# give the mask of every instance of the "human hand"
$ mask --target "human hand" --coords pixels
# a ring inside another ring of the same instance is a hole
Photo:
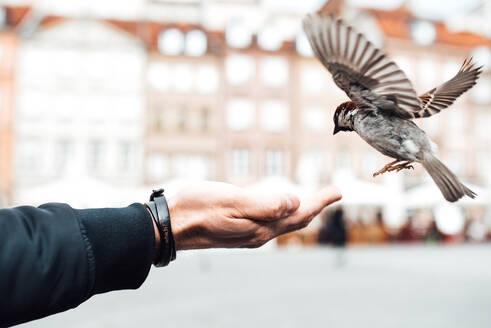
[[[186,188],[168,199],[168,204],[171,220],[172,229],[177,250],[211,248],[234,248],[238,247],[255,248],[282,234],[306,227],[317,214],[326,206],[341,199],[340,191],[333,187],[328,187],[322,190],[312,197],[301,202],[298,197],[290,193],[262,194],[220,182],[203,182]]]

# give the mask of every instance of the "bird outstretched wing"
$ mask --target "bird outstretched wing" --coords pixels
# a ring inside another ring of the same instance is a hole
[[[422,105],[421,109],[413,114],[414,118],[428,117],[433,115],[448,107],[461,95],[475,85],[478,78],[482,71],[483,66],[477,67],[472,62],[472,57],[465,60],[457,74],[451,79],[439,86],[430,90],[419,97],[422,101]]]
[[[413,113],[421,110],[421,103],[411,83],[405,74],[382,50],[378,49],[360,33],[340,19],[336,19],[333,15],[319,14],[306,16],[303,22],[303,26],[312,48],[316,56],[332,75],[336,85],[342,89],[359,108],[368,109],[375,107],[390,111],[394,114],[404,118],[414,118]]]

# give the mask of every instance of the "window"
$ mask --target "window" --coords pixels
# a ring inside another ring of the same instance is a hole
[[[286,58],[269,56],[262,59],[260,65],[261,79],[263,83],[267,86],[272,87],[280,87],[286,85],[288,79],[289,73],[289,67]]]
[[[275,175],[283,175],[284,173],[284,164],[285,159],[284,158],[284,152],[280,150],[268,150],[266,153],[266,173],[268,176]]]
[[[50,98],[47,94],[39,92],[31,91],[25,91],[19,100],[19,111],[23,120],[28,121],[37,121],[42,120],[44,115],[50,110]]]
[[[484,46],[479,46],[473,49],[471,55],[474,59],[479,65],[483,65],[485,69],[483,70],[487,71],[489,68],[491,64],[491,48],[483,45]]]
[[[476,85],[470,90],[471,92],[472,99],[476,104],[483,105],[487,105],[491,104],[491,92],[488,91],[491,90],[491,78],[488,76],[481,76],[481,77]]]
[[[48,105],[51,109],[53,119],[57,119],[65,122],[72,121],[74,116],[77,115],[79,109],[77,107],[81,106],[76,96],[72,94],[72,95],[65,93],[61,93],[54,97],[49,97],[51,98]],[[63,124],[62,122],[59,123]]]
[[[181,107],[176,109],[176,125],[178,130],[180,131],[184,131],[186,128],[187,114],[187,110],[185,107]]]
[[[240,85],[250,81],[254,74],[255,70],[255,65],[254,61],[250,56],[244,55],[232,55],[227,58],[225,64],[226,73],[226,77],[228,82],[233,85]]]
[[[102,168],[103,160],[102,155],[103,157],[103,145],[102,141],[98,140],[93,140],[89,142],[88,149],[88,157],[87,155],[88,162],[88,166],[89,172],[99,172]]]
[[[410,26],[410,30],[411,36],[415,42],[420,45],[426,46],[430,45],[435,41],[436,35],[436,30],[434,25],[428,21],[424,21],[419,20],[411,22]]]
[[[464,109],[459,107],[459,105],[455,106],[454,104],[451,111],[450,110],[448,114],[449,120],[449,124],[452,130],[452,133],[460,134],[463,132],[466,122],[466,117]]]
[[[227,105],[226,110],[227,120],[227,124],[230,129],[238,131],[245,130],[251,126],[253,122],[254,116],[254,106],[253,102],[247,99],[243,98],[237,98],[231,100]]]
[[[158,105],[154,107],[154,118],[150,121],[153,125],[153,130],[157,132],[164,131],[166,126],[167,120],[168,118],[165,117],[166,109],[162,106]]]
[[[119,146],[119,160],[118,162],[119,168],[122,172],[126,172],[131,168],[132,156],[132,152],[133,148],[130,142],[126,141],[122,141]]]
[[[455,60],[445,61],[443,68],[443,80],[446,81],[452,78],[458,73],[461,63]]]
[[[296,171],[296,175],[299,183],[302,184],[315,185],[319,182],[324,169],[325,169],[325,159],[323,154],[323,150],[318,148],[313,148],[300,155]]]
[[[169,3],[186,4],[197,4],[201,2],[203,0],[154,0],[154,2],[159,3],[157,2],[165,3]]]
[[[202,94],[210,94],[216,92],[218,88],[219,82],[219,73],[214,65],[205,64],[200,66],[197,70],[196,82],[195,80],[197,91]]]
[[[77,78],[80,73],[80,65],[74,65],[74,63],[81,61],[80,56],[76,51],[67,49],[59,49],[55,52],[53,52],[53,62],[56,62],[56,74],[61,77],[68,78]],[[94,62],[94,59],[102,61],[102,66],[98,63],[93,63],[98,66],[99,69],[96,73],[93,69],[88,72],[94,73],[92,77],[99,78],[103,78],[109,76],[108,71],[110,74],[110,66],[106,64],[108,63],[108,58],[102,55],[94,56],[89,55],[86,57],[91,59],[91,62]]]
[[[59,176],[60,175],[62,175],[66,167],[67,162],[69,157],[70,150],[73,144],[69,141],[71,140],[61,139],[63,140],[58,140],[55,144],[54,162],[54,166],[55,174]]]
[[[308,39],[304,32],[301,32],[296,38],[296,49],[299,54],[305,57],[312,57],[314,54]]]
[[[23,140],[19,143],[18,150],[18,165],[15,166],[19,168],[19,174],[22,178],[22,176],[30,176],[38,174],[42,169],[42,161],[44,152],[43,148],[44,144],[37,138],[29,138]]]
[[[300,75],[302,89],[308,93],[313,94],[317,94],[325,90],[326,86],[326,75],[324,70],[318,65],[308,65],[303,68],[301,72],[301,77]]]
[[[174,73],[172,77],[174,85],[175,90],[182,93],[187,93],[191,91],[193,86],[193,71],[189,64],[180,63],[176,65],[174,69]]]
[[[491,179],[491,172],[489,172],[489,167],[491,160],[491,152],[483,150],[477,152],[477,170],[482,177],[489,179]]]
[[[405,74],[413,81],[414,81],[415,77],[413,66],[411,61],[408,57],[399,55],[397,55],[393,57],[394,61]]]
[[[161,52],[167,55],[177,55],[183,52],[184,44],[184,36],[180,30],[173,28],[161,32],[158,39],[158,47]]]
[[[7,19],[7,15],[6,10],[3,6],[1,9],[0,7],[0,28],[2,28],[5,26]]]
[[[417,125],[422,127],[423,129],[428,135],[433,136],[437,135],[439,131],[440,125],[443,122],[438,118],[439,117],[434,115],[429,117],[428,117],[421,121],[417,122]]]
[[[423,88],[427,89],[431,89],[435,87],[438,83],[437,78],[437,66],[435,61],[431,59],[423,59],[418,62],[418,73],[419,77],[418,80]]]
[[[377,155],[374,151],[369,151],[364,154],[362,160],[362,166],[366,173],[371,174],[375,172],[380,169],[378,166],[378,160]]]
[[[249,150],[245,149],[233,149],[231,156],[231,171],[232,175],[237,177],[244,176],[248,176],[250,172],[250,154]]]
[[[93,94],[89,97],[85,97],[84,102],[85,107],[83,107],[84,111],[84,115],[86,118],[94,123],[96,122],[98,123],[103,122],[107,120],[107,111],[114,108],[115,102],[115,97],[108,97],[106,94],[97,92]]]
[[[201,180],[210,179],[212,175],[212,165],[211,158],[205,155],[183,154],[176,154],[172,159],[172,167],[176,178],[186,179]]]
[[[238,23],[234,23],[228,25],[226,29],[226,40],[229,46],[233,48],[246,48],[251,45],[252,39],[252,34],[244,24]]]
[[[159,91],[163,91],[168,90],[171,84],[172,80],[171,71],[167,65],[163,63],[159,62],[153,62],[155,63],[150,63],[148,68],[147,75],[147,79],[150,87],[154,89]]]
[[[488,138],[490,137],[491,117],[491,113],[487,113],[481,111],[474,115],[474,128],[471,130],[475,131],[475,134],[480,136],[480,138]]]
[[[287,127],[289,123],[288,109],[286,103],[282,101],[278,100],[270,100],[264,102],[261,106],[261,125],[265,131],[274,132],[279,132],[284,131]]]
[[[201,131],[205,132],[209,130],[210,128],[210,112],[209,108],[205,107],[201,109],[200,114],[200,123]]]
[[[169,174],[169,167],[168,158],[165,154],[161,153],[151,153],[148,158],[147,165],[148,174],[148,178],[152,181],[162,181],[167,178],[168,178]]]
[[[305,128],[310,132],[324,132],[328,123],[327,120],[327,114],[323,107],[319,105],[312,105],[305,108],[303,112],[303,120]]]
[[[342,150],[338,152],[336,158],[336,168],[340,169],[345,168],[351,168],[352,162],[351,154],[349,151],[345,150]]]
[[[186,49],[185,51],[186,55],[196,57],[202,56],[206,53],[207,47],[207,39],[206,35],[203,31],[199,30],[193,30],[188,32],[186,36]]]
[[[444,161],[448,167],[451,171],[458,175],[462,174],[464,171],[464,163],[463,159],[464,159],[462,152],[454,151],[452,151],[447,155],[445,160]]]
[[[280,49],[283,43],[282,33],[277,26],[269,24],[266,28],[262,29],[258,34],[258,43],[259,47],[265,50],[271,51],[275,51]]]

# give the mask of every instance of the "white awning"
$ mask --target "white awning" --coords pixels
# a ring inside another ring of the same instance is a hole
[[[407,191],[404,197],[404,202],[407,208],[415,208],[432,207],[447,203],[440,191],[433,181],[428,181],[428,182],[413,188]],[[463,182],[466,186],[477,194],[476,198],[472,199],[468,197],[463,198],[456,203],[458,205],[470,206],[475,205],[491,205],[490,190],[474,185]]]
[[[119,188],[112,186],[90,177],[79,177],[75,178],[63,178],[59,180],[30,188],[26,188],[22,190],[15,195],[15,203],[21,205],[21,204],[38,205],[50,202],[58,202],[67,203],[74,207],[80,208],[97,207],[104,207],[120,205],[121,206],[128,205],[121,201],[122,197]]]
[[[382,206],[387,203],[390,193],[385,186],[367,182],[357,179],[354,176],[349,170],[338,170],[334,175],[333,180],[333,184],[341,190],[343,197],[340,203],[342,205],[373,205]]]

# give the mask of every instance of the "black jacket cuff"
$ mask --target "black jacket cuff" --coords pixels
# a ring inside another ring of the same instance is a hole
[[[124,208],[118,208],[74,210],[80,221],[82,236],[86,246],[89,265],[89,288],[87,298],[95,294],[102,293],[113,290],[126,289],[135,289],[141,286],[147,276],[153,261],[155,248],[155,237],[152,219],[143,205],[136,203]]]

